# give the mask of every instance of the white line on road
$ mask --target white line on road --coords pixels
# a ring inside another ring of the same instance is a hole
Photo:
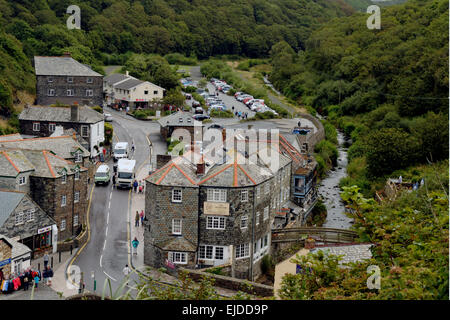
[[[105,232],[105,237],[107,235],[108,231],[108,227],[107,225]]]
[[[108,210],[107,219],[107,226],[109,223],[109,213],[110,213]]]
[[[111,201],[109,201],[108,209],[109,208],[110,210],[111,205]]]
[[[103,271],[105,275],[111,279],[111,280],[116,281],[118,281],[109,275],[104,271]]]
[[[103,252],[105,250],[106,244],[106,239],[105,239],[104,243]]]
[[[100,267],[102,267],[102,254],[100,257]]]
[[[110,201],[112,198],[112,191],[110,194]],[[110,187],[113,188],[113,185]]]

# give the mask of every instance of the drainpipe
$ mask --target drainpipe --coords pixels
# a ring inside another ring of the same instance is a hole
[[[250,281],[253,281],[253,266],[254,248],[254,243],[255,223],[255,210],[257,198],[256,197],[256,186],[254,189],[254,203],[252,213],[252,233],[250,247]]]
[[[75,186],[75,174],[74,174],[73,178],[73,182],[72,199],[72,222],[71,220],[72,228],[72,237],[74,234],[74,222],[73,224],[74,218],[74,202]]]

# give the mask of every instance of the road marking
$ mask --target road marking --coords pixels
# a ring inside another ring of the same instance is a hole
[[[102,254],[100,257],[100,267],[102,267]]]
[[[109,201],[108,208],[109,210],[111,206],[111,201]]]
[[[118,281],[109,275],[104,271],[103,272],[106,276],[112,280],[117,282]]]
[[[105,250],[106,244],[106,238],[104,242],[103,250]]]
[[[112,198],[112,191],[110,194],[110,201]],[[110,187],[113,188],[113,187],[114,186]]]
[[[107,226],[109,223],[109,219],[110,211],[108,211],[107,218]]]
[[[67,265],[66,274],[68,279],[70,279],[70,280],[74,286],[78,286],[78,284],[75,284],[72,280],[71,276],[68,272],[68,271],[73,263],[77,258],[89,242],[90,240],[90,219],[89,221],[91,203],[93,192],[95,188],[95,184],[94,184],[91,190],[88,206],[87,213],[87,226],[88,238],[85,244],[78,250],[76,254],[70,262],[68,266]]]
[[[108,230],[108,226],[106,226],[105,235],[106,236],[107,236]]]

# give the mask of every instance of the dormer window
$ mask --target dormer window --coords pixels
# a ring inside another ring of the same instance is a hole
[[[67,182],[67,176],[66,172],[63,172],[62,174],[61,183],[64,184]]]

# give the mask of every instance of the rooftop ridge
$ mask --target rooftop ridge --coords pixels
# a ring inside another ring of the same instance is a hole
[[[2,151],[2,152],[5,157],[10,163],[19,174],[20,172],[20,171],[9,156],[6,151]]]

